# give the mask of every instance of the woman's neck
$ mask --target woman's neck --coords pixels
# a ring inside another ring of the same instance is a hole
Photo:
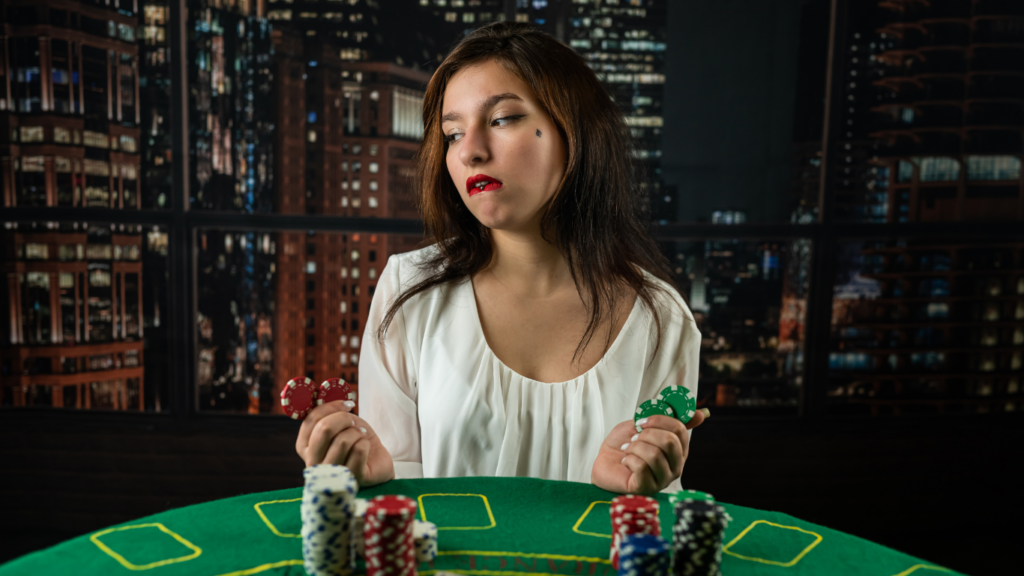
[[[570,288],[576,292],[567,262],[558,249],[541,238],[539,234],[534,235],[516,234],[492,229],[493,256],[489,264],[481,272],[491,277],[510,293],[525,300],[541,300],[563,295],[566,290]]]

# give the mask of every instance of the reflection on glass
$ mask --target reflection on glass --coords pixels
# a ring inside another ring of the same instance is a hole
[[[3,264],[9,281],[3,285],[4,307],[0,378],[3,406],[48,406],[65,408],[161,411],[166,405],[166,338],[160,315],[166,307],[166,233],[157,229],[146,231],[139,225],[102,225],[75,223],[6,223],[2,233],[5,252]]]
[[[708,240],[661,242],[662,251],[673,265],[676,285],[691,309],[702,333],[698,405],[724,409],[726,413],[753,413],[796,414],[802,380],[805,319],[810,260],[810,241]]]
[[[207,229],[198,232],[199,255],[197,263],[199,292],[197,326],[199,347],[198,380],[198,403],[201,410],[255,414],[282,414],[278,395],[289,378],[307,376],[317,382],[338,376],[357,386],[359,344],[375,288],[377,269],[382,269],[390,255],[414,250],[420,238],[382,234],[289,232],[277,233],[228,232]]]
[[[828,401],[832,413],[883,415],[1008,412],[1023,408],[1020,386],[1024,377],[1024,241],[925,241],[909,239],[871,240],[846,241],[840,244],[833,310]]]

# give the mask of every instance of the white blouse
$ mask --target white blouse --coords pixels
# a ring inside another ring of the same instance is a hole
[[[489,348],[480,323],[471,278],[432,288],[409,299],[395,315],[382,346],[375,335],[389,306],[400,294],[426,276],[415,265],[438,251],[435,245],[390,257],[378,280],[366,323],[359,360],[360,416],[370,423],[393,458],[397,478],[476,476],[520,476],[591,483],[591,468],[604,440],[616,424],[633,418],[636,407],[670,385],[683,385],[697,395],[700,335],[691,311],[673,287],[644,270],[646,277],[669,291],[671,297],[655,292],[662,320],[662,342],[658,353],[650,363],[656,340],[656,323],[639,297],[627,320],[604,357],[587,372],[567,382],[547,383],[525,378],[506,366]],[[682,489],[678,478],[665,491]]]

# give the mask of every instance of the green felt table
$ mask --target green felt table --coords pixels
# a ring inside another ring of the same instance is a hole
[[[609,502],[615,495],[588,484],[520,478],[455,478],[445,479],[396,480],[359,492],[364,499],[381,494],[403,494],[418,500],[420,517],[438,525],[440,553],[433,563],[420,565],[420,574],[427,576],[442,571],[471,575],[494,576],[534,573],[574,576],[608,576],[615,573],[608,561],[610,538]],[[172,510],[75,538],[0,566],[0,576],[55,574],[124,574],[221,576],[304,574],[300,537],[301,486],[293,489],[245,495]],[[951,571],[869,541],[782,514],[722,503],[734,519],[725,532],[722,572],[727,576],[758,574],[786,576],[823,575],[908,576]],[[663,532],[670,535],[674,516],[666,495],[659,494]]]

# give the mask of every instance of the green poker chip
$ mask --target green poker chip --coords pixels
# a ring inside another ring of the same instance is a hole
[[[696,502],[700,501],[709,502],[715,502],[714,497],[710,494],[694,490],[682,490],[674,493],[669,496],[669,501],[674,504],[680,502]]]
[[[678,420],[685,424],[689,422],[695,414],[696,406],[696,399],[686,387],[674,385],[663,390],[656,398],[672,407]]]
[[[675,418],[676,415],[672,407],[667,403],[656,399],[644,401],[637,409],[634,418],[635,423],[641,419],[656,415],[664,415]],[[642,431],[641,426],[634,424],[638,432]]]

